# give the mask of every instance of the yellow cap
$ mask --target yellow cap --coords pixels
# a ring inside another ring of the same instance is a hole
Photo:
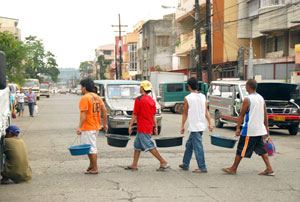
[[[151,91],[152,90],[152,86],[150,82],[146,80],[141,82],[141,88],[142,86],[144,90],[147,91]]]

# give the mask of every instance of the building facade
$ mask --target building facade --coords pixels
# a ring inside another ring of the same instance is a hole
[[[17,27],[18,25],[19,20],[17,19],[4,17],[0,17],[0,32],[2,32],[6,31],[12,33],[15,37],[16,40],[21,40],[21,30]]]
[[[136,80],[137,70],[137,50],[138,36],[138,32],[134,32],[132,33],[127,33],[125,37],[124,38],[124,43],[128,48],[128,52],[125,52],[125,59],[126,63],[128,60],[128,73],[127,78],[131,79]]]
[[[93,74],[96,74],[96,72],[100,72],[100,66],[97,61],[97,60],[100,55],[104,55],[104,58],[109,64],[106,69],[105,76],[106,78],[113,79],[115,78],[115,45],[113,44],[109,44],[107,45],[99,46],[99,47],[95,49],[95,58],[94,65]]]

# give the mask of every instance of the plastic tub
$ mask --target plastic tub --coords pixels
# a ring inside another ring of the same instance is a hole
[[[211,144],[217,146],[228,148],[233,148],[235,145],[237,140],[235,139],[225,137],[218,135],[210,135],[211,137]]]
[[[126,147],[128,142],[130,139],[130,138],[126,136],[116,135],[107,135],[106,138],[107,136],[107,141],[108,145],[115,147]]]
[[[155,140],[157,147],[171,147],[180,146],[182,145],[183,137],[183,136],[179,137],[166,137],[155,139]]]
[[[68,148],[72,156],[73,155],[75,156],[80,155],[85,155],[89,154],[91,146],[91,144],[80,144],[82,145],[78,145],[72,146]]]

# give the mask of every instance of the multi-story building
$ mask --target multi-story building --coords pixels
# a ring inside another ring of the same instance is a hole
[[[174,65],[176,72],[181,72],[191,76],[196,73],[196,63],[195,56],[196,58],[195,51],[196,47],[195,40],[196,35],[195,28],[195,10],[194,8],[195,4],[195,0],[181,0],[176,11],[176,21],[178,24],[178,37],[175,43],[176,47],[175,51],[176,55],[179,59],[178,60],[178,65],[177,67]],[[201,33],[202,60],[205,61],[207,47],[205,39],[205,32],[202,28]],[[200,21],[203,28],[203,24],[205,17],[205,0],[199,0],[200,12]]]
[[[163,19],[155,20],[150,20],[144,23],[139,31],[138,47],[140,46],[141,38],[142,40],[142,48],[138,48],[138,53],[138,63],[141,68],[141,79],[149,79],[151,71],[157,71],[155,70],[164,71],[172,71],[172,56],[175,51],[175,46],[177,35],[177,30],[175,20],[175,14],[164,15]]]
[[[4,17],[0,17],[0,32],[2,32],[7,31],[11,33],[15,36],[15,39],[20,40],[21,40],[21,30],[17,28],[19,20],[17,19]]]
[[[127,45],[128,49],[128,52],[125,52],[125,59],[124,61],[129,63],[128,66],[129,78],[132,79],[136,80],[137,70],[137,50],[138,36],[138,32],[135,32],[131,33],[127,33],[125,37],[124,38],[124,44]]]
[[[100,66],[97,62],[97,60],[100,55],[104,55],[104,59],[110,63],[106,69],[106,73],[105,74],[106,78],[113,79],[115,78],[115,53],[114,55],[115,49],[115,45],[113,44],[110,44],[106,45],[100,46],[96,49],[95,50],[95,57],[93,73],[95,74],[96,73],[96,69],[97,67],[99,73],[100,71]]]
[[[240,0],[235,2],[238,3],[238,19],[237,23],[238,27],[237,32],[238,38],[243,39],[248,39],[251,41],[250,45],[253,50],[253,61],[250,53],[249,61],[246,61],[246,68],[245,73],[248,78],[255,76],[264,80],[279,80],[288,81],[291,75],[291,71],[295,65],[295,45],[300,43],[300,0],[256,0],[244,1]]]

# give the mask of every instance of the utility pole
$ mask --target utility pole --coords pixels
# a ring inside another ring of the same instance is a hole
[[[128,25],[121,25],[121,19],[120,14],[118,14],[119,20],[119,24],[117,25],[112,25],[112,27],[118,27],[119,29],[119,39],[118,43],[119,49],[119,66],[120,70],[119,71],[119,75],[120,77],[118,78],[118,73],[117,75],[117,79],[123,79],[122,78],[122,61],[123,63],[122,54],[122,38],[121,34],[122,32],[121,27],[128,27]],[[116,70],[117,72],[117,69]]]
[[[195,38],[196,48],[196,65],[197,79],[200,81],[202,81],[202,59],[201,44],[200,21],[200,13],[199,0],[195,0],[195,21],[196,27],[195,25],[196,31],[195,29],[196,35],[196,40]]]
[[[117,59],[117,45],[115,45],[115,69],[116,79],[118,79],[118,72]]]
[[[240,79],[241,80],[245,80],[244,67],[244,55],[245,49],[242,47],[240,47],[238,51],[238,75]]]
[[[212,53],[211,36],[211,4],[210,0],[206,0],[206,34],[207,52],[207,66],[208,82],[209,84],[212,80],[212,71],[211,67],[212,63]]]

